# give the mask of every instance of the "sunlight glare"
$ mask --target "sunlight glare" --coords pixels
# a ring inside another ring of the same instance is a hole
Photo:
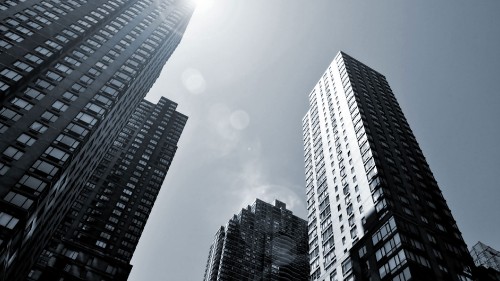
[[[193,1],[195,3],[196,7],[196,8],[195,12],[200,13],[205,13],[212,9],[214,5],[215,0],[190,0]]]

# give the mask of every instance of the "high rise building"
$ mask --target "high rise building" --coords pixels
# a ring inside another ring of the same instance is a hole
[[[290,210],[286,209],[285,203],[276,200],[274,206],[258,199],[252,205],[242,210],[239,214],[230,219],[226,226],[219,229],[210,248],[209,255],[205,272],[204,281],[255,280],[263,280],[267,281],[278,280],[308,280],[309,271],[307,251],[307,223],[293,214]]]
[[[175,110],[177,104],[162,97],[156,105],[144,100],[135,111],[94,172],[49,243],[42,253],[35,267],[31,270],[28,280],[32,281],[39,280],[126,280],[131,270],[130,260],[134,251],[161,186],[177,148],[177,143],[188,118]]]
[[[460,232],[421,150],[384,76],[346,54],[340,51],[309,95],[310,107],[303,120],[305,163],[307,189],[308,219],[311,273],[310,280],[470,280],[472,262]]]
[[[93,171],[130,115],[142,100],[158,76],[163,66],[179,43],[193,11],[191,4],[180,0],[91,0],[26,0],[22,1],[3,1],[0,5],[0,180],[0,280],[21,280],[31,266],[82,189]]]

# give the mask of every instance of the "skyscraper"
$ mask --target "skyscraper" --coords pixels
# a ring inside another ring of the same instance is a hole
[[[470,280],[471,259],[459,230],[413,134],[384,76],[344,53],[340,51],[309,95],[310,108],[303,120],[304,142],[308,213],[311,274],[310,280],[411,280]]]
[[[142,102],[114,141],[113,145],[107,152],[74,204],[40,257],[36,266],[31,270],[28,280],[82,280],[126,280],[131,268],[129,263],[161,186],[177,148],[177,143],[188,118],[175,110],[176,104],[164,97],[155,105],[146,101]]]
[[[276,199],[274,206],[257,199],[254,203],[229,220],[226,227],[221,227],[215,236],[214,241],[210,248],[209,255],[205,272],[204,281],[255,280],[307,280],[309,271],[307,253],[307,222],[293,215],[291,211],[286,209],[286,205]]]
[[[159,1],[147,0],[100,0],[96,1],[78,0],[27,0],[23,1],[4,1],[0,6],[0,115],[0,280],[20,280],[31,266],[78,195],[132,112],[142,100],[158,76],[163,66],[179,43],[194,9],[189,2],[170,0]]]

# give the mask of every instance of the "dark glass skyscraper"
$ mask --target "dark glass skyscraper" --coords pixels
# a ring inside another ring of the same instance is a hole
[[[24,1],[3,1],[0,5],[0,162],[0,280],[21,280],[77,197],[92,173],[133,111],[142,100],[158,76],[163,66],[179,43],[193,11],[189,2],[170,0],[105,0],[88,1],[84,0],[28,0]]]
[[[500,272],[500,252],[485,244],[481,242],[477,242],[472,248],[470,252],[474,261],[477,266],[483,266],[488,268],[492,268]]]
[[[470,280],[472,261],[453,217],[413,134],[384,76],[344,53],[340,51],[309,95],[310,108],[303,120],[304,142],[307,193],[311,274],[310,280],[451,280],[455,281]]]
[[[30,272],[28,280],[86,280],[126,280],[131,268],[129,263],[161,186],[177,148],[177,143],[188,117],[177,112],[175,103],[163,97],[156,105],[146,101],[141,103],[109,149],[80,194],[39,259],[35,268]]]
[[[309,271],[307,252],[307,222],[293,215],[291,211],[286,209],[286,205],[276,199],[274,206],[257,199],[253,204],[233,217],[225,227],[221,227],[215,236],[214,241],[210,248],[209,255],[205,272],[204,281],[255,280],[263,280],[267,281],[278,280],[307,280]]]

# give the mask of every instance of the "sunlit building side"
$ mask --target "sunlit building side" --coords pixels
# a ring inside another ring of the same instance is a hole
[[[311,271],[310,280],[451,280],[456,281],[471,280],[472,260],[459,230],[443,196],[399,105],[384,76],[346,54],[340,51],[309,95],[310,108],[303,120],[305,162],[307,194],[309,250]]]

